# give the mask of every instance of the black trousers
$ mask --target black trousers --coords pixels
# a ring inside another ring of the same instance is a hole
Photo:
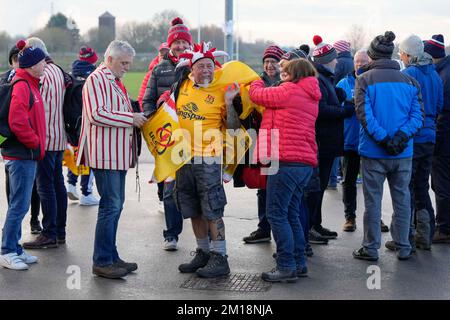
[[[432,160],[432,188],[435,193],[436,201],[436,226],[439,231],[446,234],[450,234],[450,157],[444,156],[434,156]]]
[[[343,199],[345,215],[345,219],[356,219],[357,199],[357,187],[356,183],[357,179],[360,169],[360,157],[357,151],[344,151],[343,168]]]
[[[333,166],[334,160],[337,156],[334,154],[327,154],[325,155],[319,155],[319,167],[320,187],[319,191],[309,193],[307,199],[309,212],[310,224],[310,228],[322,225],[322,204],[324,193],[327,188],[331,171]]]

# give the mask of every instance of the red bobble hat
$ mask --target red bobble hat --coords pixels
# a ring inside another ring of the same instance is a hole
[[[337,58],[337,53],[335,48],[329,44],[324,43],[322,38],[318,35],[314,36],[313,41],[316,46],[314,50],[312,55],[314,62],[321,64],[327,64]]]
[[[172,21],[172,25],[169,30],[168,34],[167,43],[169,47],[171,46],[174,41],[179,40],[183,40],[187,41],[191,46],[192,44],[192,36],[189,31],[188,27],[184,24],[182,19],[178,17]]]
[[[89,47],[84,46],[80,48],[79,55],[79,60],[88,62],[89,63],[94,65],[97,62],[98,58],[98,57],[95,51]]]

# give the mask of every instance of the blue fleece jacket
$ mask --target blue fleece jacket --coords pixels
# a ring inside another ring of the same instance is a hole
[[[422,100],[420,90],[420,86],[415,79],[401,72],[398,63],[388,59],[380,59],[372,62],[366,67],[363,74],[357,78],[355,88],[355,97],[356,113],[361,125],[359,144],[359,152],[362,157],[381,159],[394,159],[411,158],[413,154],[413,137],[423,125],[424,116]],[[410,139],[407,148],[400,154],[396,156],[390,156],[379,143],[386,138],[393,137],[399,129]]]
[[[436,122],[438,114],[441,113],[443,106],[443,83],[430,59],[428,64],[420,65],[409,65],[403,72],[414,78],[420,84],[423,102],[424,103],[425,119],[424,125],[414,137],[414,143],[435,143],[436,139]]]

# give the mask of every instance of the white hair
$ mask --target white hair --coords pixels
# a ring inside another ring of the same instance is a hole
[[[134,57],[135,55],[135,51],[133,47],[126,41],[117,40],[113,40],[109,45],[105,52],[104,56],[105,60],[109,57],[112,56],[110,57],[116,58],[121,55],[124,54]]]
[[[368,53],[366,49],[361,49],[357,51],[354,56],[356,57],[357,55],[362,54],[368,55]]]
[[[26,40],[26,45],[27,47],[31,47],[38,48],[42,50],[46,56],[49,56],[48,51],[45,44],[40,38],[36,37],[31,37]]]

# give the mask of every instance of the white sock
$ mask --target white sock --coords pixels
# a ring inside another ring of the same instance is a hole
[[[200,249],[206,253],[209,253],[210,251],[210,243],[209,238],[206,238],[202,239],[196,239],[197,243],[197,248]]]
[[[220,241],[211,241],[211,251],[213,251],[222,255],[223,256],[227,255],[226,254],[226,240],[222,240]]]

